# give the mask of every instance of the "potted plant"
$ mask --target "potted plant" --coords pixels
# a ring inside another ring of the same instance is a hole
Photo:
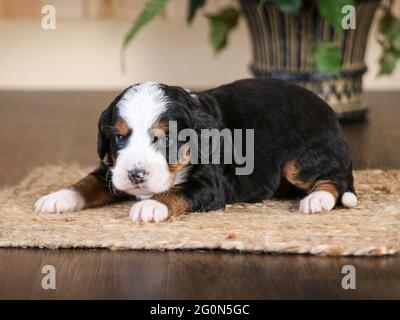
[[[380,22],[377,39],[383,49],[379,62],[381,75],[392,73],[400,54],[400,20],[392,15],[391,10],[392,0],[238,0],[230,5],[222,7],[219,12],[213,14],[205,13],[210,25],[209,41],[215,52],[219,52],[226,46],[229,34],[235,27],[241,15],[246,19],[252,42],[253,59],[250,66],[252,73],[257,77],[266,77],[283,79],[295,82],[312,90],[324,98],[335,111],[340,119],[363,118],[367,109],[362,92],[362,76],[365,72],[364,56],[368,34],[373,17],[378,7],[384,11]],[[143,9],[124,38],[123,49],[125,49],[140,29],[162,11],[170,0],[147,0]],[[188,0],[187,23],[191,23],[200,9],[206,4],[206,0]]]

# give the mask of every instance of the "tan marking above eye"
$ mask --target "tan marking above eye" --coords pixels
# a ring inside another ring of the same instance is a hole
[[[168,123],[164,121],[159,121],[154,125],[153,129],[157,135],[163,135],[158,133],[164,132],[163,133],[165,134],[168,133],[169,129]]]
[[[117,135],[126,136],[129,134],[129,127],[127,123],[122,119],[118,119],[116,122],[115,126],[116,132]]]

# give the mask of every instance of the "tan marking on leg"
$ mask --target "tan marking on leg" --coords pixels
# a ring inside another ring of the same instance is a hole
[[[169,215],[170,216],[177,216],[185,212],[189,207],[189,206],[186,200],[179,193],[178,188],[172,188],[172,189],[168,191],[163,193],[157,194],[151,198],[153,199],[160,202],[164,204],[168,207]]]
[[[292,184],[301,189],[306,190],[310,188],[313,184],[315,180],[316,179],[311,179],[307,181],[300,180],[298,177],[301,170],[301,169],[296,161],[292,160],[288,162],[287,162],[283,168],[283,176]]]
[[[310,193],[312,192],[321,191],[325,191],[330,193],[334,196],[335,200],[337,200],[339,195],[338,191],[335,185],[335,184],[328,180],[317,180],[309,191]]]
[[[169,127],[167,122],[163,121],[159,121],[154,125],[153,129],[157,132],[164,132],[162,133],[167,134],[169,130]]]
[[[85,201],[85,207],[90,207],[102,205],[107,204],[112,202],[113,197],[107,188],[105,184],[107,182],[101,180],[97,177],[93,175],[89,175],[72,185],[72,188],[78,192],[82,196]]]

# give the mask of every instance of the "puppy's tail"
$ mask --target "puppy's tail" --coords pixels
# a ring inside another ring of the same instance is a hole
[[[347,177],[348,191],[344,192],[342,196],[341,197],[341,203],[346,207],[347,207],[351,208],[356,206],[358,202],[358,201],[354,187],[353,181],[352,166],[351,164],[350,167],[349,172]]]

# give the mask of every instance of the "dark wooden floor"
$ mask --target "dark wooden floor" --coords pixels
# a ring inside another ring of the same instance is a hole
[[[132,251],[116,252],[104,250],[66,250],[0,249],[0,299],[19,298],[73,298],[192,299],[223,298],[227,299],[308,298],[400,298],[400,257],[362,258],[334,258],[292,255],[261,255],[219,252],[166,252]],[[99,113],[114,96],[115,92],[49,92],[0,92],[0,187],[15,183],[37,166],[50,163],[73,162],[88,165],[96,165],[96,124]],[[356,168],[400,168],[400,93],[368,93],[371,109],[368,121],[362,123],[342,125],[350,143]],[[41,267],[47,264],[54,265],[57,271],[57,289],[48,291],[41,289]],[[341,267],[347,264],[355,265],[357,273],[357,290],[343,290],[341,286]]]

